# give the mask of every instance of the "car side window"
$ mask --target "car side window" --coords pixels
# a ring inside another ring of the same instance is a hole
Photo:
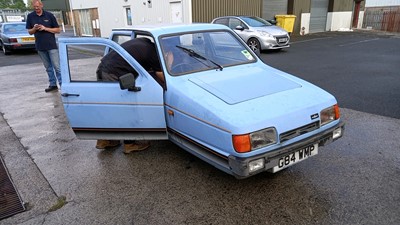
[[[243,26],[240,20],[239,20],[235,18],[231,18],[229,21],[229,27],[232,29],[234,29],[238,26]]]
[[[104,55],[103,55],[106,47],[102,45],[68,45],[67,48],[68,62],[70,78],[70,82],[98,82],[97,71],[99,65]],[[101,81],[104,82],[119,82],[117,81]],[[114,51],[113,49],[109,52]],[[134,71],[134,68],[131,69]]]
[[[123,43],[131,39],[131,36],[129,35],[117,34],[113,36],[112,39],[115,42],[121,45]]]
[[[228,26],[228,19],[226,18],[221,18],[223,19],[218,19],[213,22],[216,24],[221,24],[227,26]]]

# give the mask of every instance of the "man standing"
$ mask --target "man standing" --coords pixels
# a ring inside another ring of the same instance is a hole
[[[60,87],[62,83],[60,69],[60,63],[57,42],[56,44],[55,34],[60,32],[60,28],[54,15],[51,13],[43,10],[43,3],[39,0],[32,0],[32,4],[34,11],[28,14],[26,24],[26,29],[28,29],[29,34],[34,34],[35,38],[35,43],[37,51],[39,55],[43,62],[45,68],[48,75],[49,83],[49,87],[45,89],[45,92],[55,91],[58,90],[57,83],[57,79]]]

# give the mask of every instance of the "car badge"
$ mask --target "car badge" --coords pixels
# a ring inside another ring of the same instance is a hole
[[[312,115],[311,116],[312,121],[313,120],[319,118],[319,114],[317,113]]]

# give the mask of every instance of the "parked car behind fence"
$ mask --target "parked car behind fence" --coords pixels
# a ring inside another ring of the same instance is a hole
[[[0,45],[3,52],[6,55],[10,54],[12,51],[22,49],[28,49],[32,50],[35,49],[35,37],[29,34],[26,28],[26,22],[6,22],[4,23],[0,23]]]

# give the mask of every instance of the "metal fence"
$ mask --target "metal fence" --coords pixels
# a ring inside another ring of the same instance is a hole
[[[368,28],[385,31],[390,32],[400,32],[400,7],[374,7],[372,8],[366,8],[363,21],[363,28]]]
[[[10,10],[1,10],[0,8],[0,22],[4,22],[21,21],[26,21],[27,16],[31,11]],[[62,24],[64,20],[63,16],[62,11],[51,11],[49,12],[53,13],[57,20],[59,24]]]

